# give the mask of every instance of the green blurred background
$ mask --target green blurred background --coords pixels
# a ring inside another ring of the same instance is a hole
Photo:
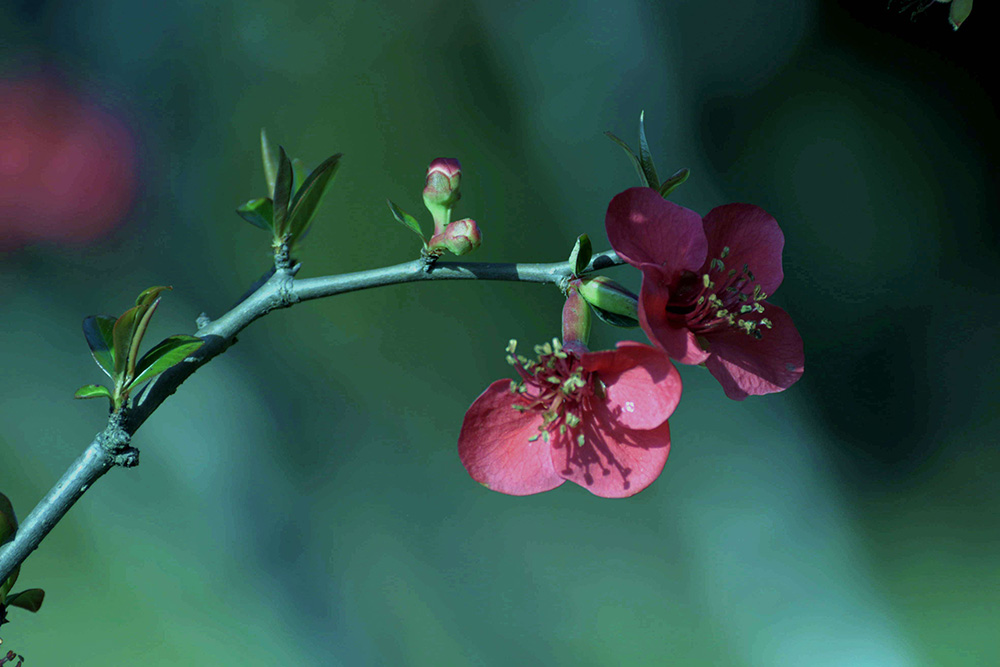
[[[49,596],[37,616],[15,609],[0,635],[32,665],[847,665],[1000,665],[1000,527],[998,358],[997,116],[984,80],[986,31],[993,26],[976,14],[955,34],[938,4],[913,22],[875,2],[705,0],[679,3],[233,2],[0,1],[0,80],[45,82],[119,122],[118,143],[100,142],[128,206],[121,214],[73,234],[26,238],[48,218],[26,205],[3,212],[0,257],[0,487],[23,518],[104,423],[102,403],[71,400],[77,386],[101,380],[79,330],[84,315],[122,312],[147,285],[171,284],[150,335],[191,332],[199,312],[220,315],[269,264],[267,236],[236,217],[234,206],[264,194],[258,128],[313,166],[334,151],[347,155],[301,255],[304,278],[412,260],[419,245],[386,211],[386,196],[417,215],[425,166],[434,156],[458,156],[465,168],[458,217],[475,217],[484,232],[480,261],[555,261],[567,256],[575,236],[586,231],[604,249],[603,217],[610,197],[636,182],[631,166],[602,132],[610,129],[633,144],[640,109],[662,172],[688,165],[694,176],[672,199],[702,213],[719,204],[745,200],[769,210],[785,230],[785,282],[773,300],[792,314],[806,344],[806,375],[786,393],[732,403],[705,370],[682,366],[685,394],[672,422],[673,450],[661,478],[630,501],[604,501],[573,485],[523,499],[489,492],[466,476],[455,445],[464,410],[491,381],[510,374],[502,351],[511,337],[529,346],[558,334],[560,293],[552,287],[503,283],[425,283],[355,293],[274,313],[245,331],[238,344],[185,383],[136,435],[142,466],[108,473],[26,561],[18,587],[43,587]],[[601,329],[592,343],[601,348],[642,333]],[[637,289],[638,273],[624,266],[610,274]]]

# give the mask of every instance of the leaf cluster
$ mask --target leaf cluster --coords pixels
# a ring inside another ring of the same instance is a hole
[[[282,147],[276,147],[268,140],[266,131],[261,129],[261,150],[266,182],[271,196],[251,200],[237,208],[237,213],[250,224],[272,232],[272,245],[276,250],[281,247],[290,248],[305,238],[320,202],[337,171],[342,154],[337,154],[329,157],[307,175],[305,165],[299,159],[290,159]]]
[[[205,342],[201,339],[188,335],[176,335],[166,338],[140,357],[138,353],[143,338],[160,300],[160,293],[171,288],[164,286],[147,288],[137,297],[135,305],[119,317],[103,315],[86,317],[83,322],[84,335],[95,361],[113,382],[113,391],[102,385],[86,385],[77,390],[75,398],[93,398],[103,396],[109,399],[113,411],[118,413],[125,404],[131,391],[187,358]]]
[[[609,131],[604,133],[624,150],[635,168],[643,186],[652,188],[658,191],[665,199],[678,187],[686,181],[691,171],[687,168],[681,168],[664,181],[660,182],[648,144],[644,128],[644,112],[641,111],[639,125],[639,155],[635,153],[628,144]]]

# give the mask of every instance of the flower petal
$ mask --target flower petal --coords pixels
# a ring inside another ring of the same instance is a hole
[[[665,352],[669,357],[686,364],[698,364],[704,362],[709,355],[698,343],[695,335],[682,324],[678,327],[668,318],[666,309],[669,301],[669,279],[665,272],[658,267],[650,264],[641,265],[643,276],[639,297],[638,319],[642,328],[652,343]]]
[[[553,469],[550,451],[552,445],[540,438],[532,442],[528,439],[539,434],[538,426],[542,423],[541,414],[514,410],[515,395],[510,392],[510,380],[498,380],[490,385],[474,402],[465,415],[458,443],[459,455],[470,476],[492,490],[511,495],[527,495],[548,491],[561,485],[564,479]]]
[[[734,268],[739,272],[745,263],[753,273],[756,281],[767,294],[773,294],[783,280],[782,257],[784,237],[775,219],[764,210],[754,205],[737,203],[715,207],[704,218],[704,229],[708,239],[708,259],[720,258],[724,247],[729,247],[729,251],[724,261],[727,268]]]
[[[594,460],[587,465],[573,464],[567,470],[565,461],[566,447],[552,449],[551,453],[553,465],[565,478],[585,488],[596,495],[609,498],[622,498],[634,495],[650,485],[661,473],[668,457],[670,445],[670,435],[668,421],[651,430],[631,430],[623,428],[607,410],[598,409],[583,425],[583,433]]]
[[[764,302],[765,312],[757,317],[765,316],[772,321],[772,329],[762,329],[763,337],[759,340],[733,328],[709,337],[711,355],[706,363],[707,368],[722,385],[727,397],[741,401],[749,395],[759,395],[783,391],[799,380],[804,370],[804,353],[802,340],[789,315],[777,306]]]
[[[609,205],[606,215],[606,231],[612,246],[621,258],[634,266],[650,263],[663,267],[671,280],[683,270],[697,271],[706,261],[707,243],[701,217],[695,212],[663,199],[656,191],[650,188],[631,188],[615,196]]]
[[[665,422],[676,408],[681,396],[681,380],[678,372],[662,352],[650,346],[630,341],[622,341],[617,344],[617,349],[586,354],[583,359],[584,369],[597,373],[606,387],[606,406],[617,423],[628,429],[648,430],[656,428]]]

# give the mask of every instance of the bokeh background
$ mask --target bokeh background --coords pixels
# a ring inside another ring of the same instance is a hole
[[[456,454],[463,411],[491,381],[510,374],[502,351],[511,337],[529,346],[558,334],[560,293],[553,287],[503,283],[424,283],[356,293],[273,313],[243,333],[238,344],[186,382],[135,436],[143,464],[102,478],[25,564],[18,587],[43,587],[49,595],[37,616],[15,609],[1,637],[33,665],[871,665],[1000,665],[1000,525],[998,359],[997,116],[984,82],[987,17],[976,13],[954,34],[940,4],[913,20],[876,2],[706,0],[680,3],[578,2],[170,2],[5,0],[0,7],[0,484],[23,518],[104,423],[103,403],[71,400],[77,386],[102,380],[79,331],[86,314],[119,313],[148,285],[171,284],[150,335],[192,332],[199,313],[222,314],[269,264],[268,237],[235,216],[236,205],[265,194],[258,145],[259,127],[312,166],[336,151],[347,156],[301,255],[304,278],[412,260],[419,244],[385,209],[386,196],[418,215],[425,166],[434,156],[458,156],[465,167],[458,215],[478,219],[486,240],[472,260],[557,261],[584,231],[603,249],[607,201],[637,178],[621,151],[601,134],[609,129],[633,143],[641,109],[661,173],[687,165],[694,174],[672,199],[703,213],[724,202],[749,201],[772,212],[785,231],[785,282],[773,300],[791,313],[806,343],[806,373],[785,393],[733,403],[703,369],[682,367],[686,393],[672,422],[673,448],[665,472],[650,488],[626,502],[600,499],[573,485],[526,499],[493,494],[468,478]],[[643,334],[601,328],[593,347]],[[637,289],[638,272],[622,266],[611,275]]]

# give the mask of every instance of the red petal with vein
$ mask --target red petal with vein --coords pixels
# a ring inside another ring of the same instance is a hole
[[[602,460],[587,467],[575,467],[564,477],[578,484],[594,494],[605,498],[622,498],[632,496],[649,486],[661,473],[668,457],[670,445],[670,434],[668,421],[652,430],[628,430],[615,425],[615,417],[605,409],[584,425],[584,435],[597,451]],[[556,469],[563,471],[564,450],[552,448],[552,461]]]
[[[540,414],[524,413],[513,408],[515,396],[510,390],[510,380],[498,380],[490,385],[474,402],[465,416],[458,443],[459,455],[470,476],[492,490],[511,495],[527,495],[548,491],[561,485],[564,480],[553,468],[550,453],[551,445],[540,437],[533,442],[528,439],[539,434],[538,426],[543,422]]]

